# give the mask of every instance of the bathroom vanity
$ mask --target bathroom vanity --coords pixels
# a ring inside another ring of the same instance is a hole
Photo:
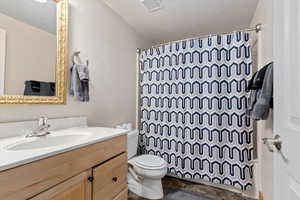
[[[24,138],[24,136],[19,136],[0,140],[0,199],[11,200],[93,200],[127,200],[127,138],[126,131],[118,129],[98,128],[93,128],[83,127],[81,128],[72,128],[56,131],[52,131],[51,134],[42,138]]]

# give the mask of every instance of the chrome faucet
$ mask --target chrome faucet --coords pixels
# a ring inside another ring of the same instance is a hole
[[[38,125],[37,129],[31,132],[30,134],[26,135],[26,137],[42,137],[50,134],[49,130],[50,126],[51,125],[46,122],[48,122],[48,118],[44,117],[42,117],[38,119]]]

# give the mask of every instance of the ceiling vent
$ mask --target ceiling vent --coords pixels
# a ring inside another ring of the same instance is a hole
[[[145,7],[150,11],[148,12],[152,12],[162,9],[163,5],[162,7],[162,0],[141,0],[141,1]]]

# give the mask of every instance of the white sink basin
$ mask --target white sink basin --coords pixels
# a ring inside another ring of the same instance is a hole
[[[9,151],[14,151],[29,150],[47,148],[55,146],[64,145],[70,143],[76,142],[88,136],[83,134],[82,135],[78,134],[73,135],[69,135],[51,136],[51,135],[43,137],[37,138],[32,138],[24,139],[22,140],[6,146],[3,148]]]
[[[33,162],[39,160],[46,158],[76,149],[80,148],[110,139],[118,136],[125,135],[128,131],[120,129],[116,129],[97,127],[75,127],[73,128],[63,129],[51,131],[51,134],[44,137],[38,138],[25,138],[25,136],[20,136],[8,138],[0,139],[0,172],[9,169]]]

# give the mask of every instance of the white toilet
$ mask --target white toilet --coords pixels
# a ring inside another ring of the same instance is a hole
[[[128,180],[128,186],[130,191],[141,197],[149,199],[159,199],[163,198],[163,190],[161,180],[167,173],[167,164],[164,159],[157,156],[151,155],[146,155],[136,156],[137,151],[138,139],[138,131],[132,131],[128,133],[128,161],[129,165]]]

